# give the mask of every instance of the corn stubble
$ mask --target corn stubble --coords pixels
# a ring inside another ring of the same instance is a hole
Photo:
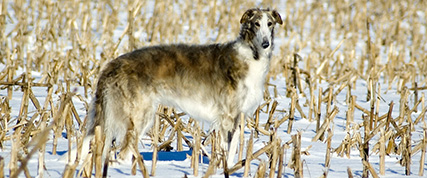
[[[315,176],[327,177],[332,154],[350,157],[350,152],[360,152],[363,177],[385,175],[385,156],[393,154],[401,157],[400,163],[406,170],[404,174],[411,174],[412,155],[421,154],[418,176],[423,176],[427,138],[425,118],[425,97],[423,91],[427,89],[426,35],[419,30],[423,23],[417,12],[426,12],[427,2],[408,0],[404,1],[369,2],[370,11],[364,1],[349,2],[331,1],[326,9],[321,2],[307,3],[295,1],[280,2],[276,1],[264,1],[261,6],[279,7],[280,3],[286,3],[280,11],[286,25],[277,28],[276,38],[282,42],[277,46],[278,52],[274,55],[266,88],[274,89],[274,96],[280,95],[287,96],[291,101],[288,108],[280,108],[267,89],[265,101],[253,117],[242,118],[241,129],[251,132],[249,139],[240,143],[238,162],[224,170],[225,150],[220,150],[218,134],[204,132],[195,121],[183,122],[180,118],[184,115],[172,109],[159,110],[156,131],[151,134],[154,153],[171,148],[172,140],[177,140],[177,150],[181,152],[183,143],[194,149],[191,165],[195,176],[218,174],[221,169],[226,177],[241,169],[244,176],[267,177],[283,177],[288,166],[296,177],[310,174],[309,170],[304,170],[302,154],[309,155],[308,151],[301,150],[301,133],[293,128],[297,115],[316,124],[316,133],[312,141],[324,141],[326,145],[324,174]],[[224,42],[238,32],[241,12],[257,4],[250,1],[233,1],[226,6],[219,0],[193,3],[169,0],[150,3],[146,1],[129,0],[125,2],[116,0],[103,0],[96,3],[89,1],[71,1],[57,2],[45,1],[3,0],[0,9],[0,62],[7,67],[0,70],[0,88],[7,91],[7,95],[0,97],[0,149],[6,143],[12,146],[9,164],[0,156],[0,177],[6,177],[5,169],[12,178],[19,175],[43,177],[45,169],[44,160],[47,140],[52,140],[52,155],[57,153],[57,141],[63,131],[67,133],[69,148],[78,145],[84,134],[84,119],[80,118],[73,100],[81,100],[86,108],[102,65],[123,53],[144,46],[166,43],[184,42],[189,43]],[[93,170],[95,177],[107,177],[108,163],[101,163],[102,133],[97,133],[91,152],[83,161],[83,168],[77,176],[90,177]],[[336,105],[337,96],[345,92],[347,107],[345,129],[347,134],[337,148],[330,147],[335,123],[334,118],[339,111]],[[155,174],[155,160],[150,173],[135,145],[133,149],[133,175],[139,170],[144,177]],[[379,102],[385,102],[381,94],[395,88],[400,99],[398,108],[391,102],[387,111],[379,111]],[[39,154],[37,175],[30,175],[27,166],[29,160],[35,153]],[[286,80],[286,93],[278,93],[277,86],[269,82],[281,74]],[[263,134],[271,138],[261,149],[253,150],[253,141]],[[69,162],[64,169],[64,177],[74,177],[77,162]],[[11,108],[10,101],[14,92],[22,92],[21,104],[15,108]],[[276,134],[278,127],[286,128],[292,139],[282,141]],[[211,159],[206,171],[199,168],[199,157],[202,153]],[[422,140],[411,140],[416,127],[423,127]],[[260,111],[268,115],[268,122],[262,123],[259,118]],[[367,90],[367,96],[356,96],[352,94],[357,90]],[[40,87],[47,92],[43,97],[36,97],[35,90],[40,91]],[[307,47],[311,50],[304,58],[297,54]],[[372,163],[368,157],[379,155],[379,163]],[[249,166],[252,161],[257,161],[258,168],[252,171]],[[366,88],[356,85],[357,80],[366,82]],[[84,89],[83,95],[76,93],[76,87]],[[6,33],[7,23],[16,24]],[[32,75],[34,71],[40,73],[40,78],[35,79]],[[123,29],[118,38],[113,37],[118,29]],[[361,52],[354,49],[362,43],[364,47]],[[325,89],[319,85],[325,81],[330,86]],[[363,108],[361,102],[369,102],[369,108]],[[121,12],[127,14],[126,20],[119,16]],[[11,116],[12,110],[19,111],[17,116]],[[292,151],[290,159],[285,155],[288,150]],[[352,170],[348,167],[348,176],[353,177]],[[357,110],[363,112],[362,116],[354,115]],[[379,172],[374,168],[372,164],[379,164]],[[397,117],[390,115],[393,111],[399,113]],[[183,135],[193,135],[193,141]],[[267,155],[268,160],[263,160],[260,155]],[[335,39],[340,39],[339,44],[333,45]],[[412,23],[403,25],[404,19]],[[300,103],[301,97],[308,103]],[[357,124],[356,119],[364,121]],[[205,150],[209,145],[210,153]],[[52,96],[59,96],[59,100]]]

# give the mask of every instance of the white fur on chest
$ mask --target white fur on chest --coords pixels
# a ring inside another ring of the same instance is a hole
[[[249,68],[247,74],[245,78],[239,87],[239,96],[242,100],[241,109],[244,113],[251,116],[256,109],[261,103],[263,99],[264,87],[265,79],[269,68],[269,64],[270,60],[267,58],[269,51],[265,50],[263,54],[260,55],[258,60],[253,59],[252,50],[248,47],[246,47],[241,45],[236,47],[240,56],[243,57]]]

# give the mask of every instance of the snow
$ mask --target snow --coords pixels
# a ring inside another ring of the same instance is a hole
[[[287,121],[277,129],[277,136],[284,142],[291,140],[291,136],[301,131],[302,151],[307,151],[309,155],[302,155],[304,173],[304,177],[320,177],[324,171],[328,171],[328,177],[348,177],[347,168],[350,167],[355,177],[361,177],[363,169],[359,150],[351,148],[350,158],[332,153],[329,170],[325,168],[325,155],[327,148],[326,142],[317,141],[313,142],[312,138],[316,135],[316,122],[311,122],[303,118],[297,110],[291,134],[288,134]],[[184,151],[159,152],[155,177],[194,177],[189,156],[193,152],[184,144]],[[348,133],[351,137],[358,133],[363,136],[363,129],[357,130],[346,130],[346,112],[348,108],[346,99],[347,87],[334,100],[332,107],[337,106],[339,111],[332,123],[333,137],[331,144],[332,148],[337,148]],[[61,177],[67,163],[57,160],[68,151],[68,142],[64,129],[63,136],[58,139],[57,155],[52,154],[53,142],[52,133],[46,145],[45,162],[45,177]],[[397,87],[398,81],[393,82],[391,89],[387,89],[388,85],[381,77],[378,82],[381,86],[380,94],[383,99],[379,105],[379,115],[385,115],[388,111],[390,102],[394,101],[393,118],[399,117],[399,107],[400,95]],[[279,95],[275,98],[273,87],[268,88],[272,99],[278,101],[278,109],[288,111],[292,99],[286,97],[286,79],[280,75],[275,79],[270,78],[270,83],[276,85]],[[385,157],[386,171],[384,177],[405,177],[405,167],[399,165],[400,155],[391,154]],[[141,177],[139,170],[135,176],[131,175],[131,162],[113,164],[108,171],[108,177]],[[370,108],[370,102],[364,101],[367,94],[367,82],[359,78],[351,93],[357,97],[357,103],[366,109]],[[138,149],[144,158],[145,165],[149,171],[152,166],[152,151],[149,136],[144,136]],[[8,100],[12,110],[11,119],[17,119],[23,94],[19,87],[14,87],[13,97]],[[328,44],[322,39],[315,44],[309,44],[297,52],[304,58],[308,57],[314,45],[330,45],[333,50],[343,37],[339,37]],[[12,146],[12,141],[6,141],[0,151],[0,156],[4,158],[5,163],[4,172],[6,177],[10,177],[8,165]],[[90,102],[91,96],[89,96],[83,101],[73,96],[73,101],[81,119],[85,118],[86,113],[85,102]],[[411,176],[406,177],[418,177],[419,164],[421,154],[419,151],[412,155]],[[28,163],[28,168],[31,176],[37,176],[38,167],[38,154],[35,154]],[[412,135],[412,145],[417,144],[423,137],[423,132],[422,124],[417,124]],[[259,138],[254,138],[254,151],[262,148],[269,141],[270,137],[260,134]],[[34,87],[33,91],[40,103],[44,103],[47,93],[46,89],[42,87],[38,88]],[[377,173],[379,172],[379,155],[371,150],[369,160]],[[276,48],[274,57],[278,57],[281,45],[286,43],[287,37],[276,36],[275,42]],[[113,38],[117,41],[124,29],[127,16],[123,11],[121,28],[115,29]],[[199,165],[199,177],[207,171],[209,161],[205,156]],[[361,39],[356,46],[356,58],[362,58],[361,55],[365,49],[365,45]],[[354,114],[355,124],[361,124],[363,111],[356,109]],[[251,164],[250,175],[254,176],[261,160],[253,160]],[[304,106],[308,98],[300,96],[299,101],[304,113],[308,115],[308,107]],[[282,177],[294,177],[293,170],[286,166]],[[292,148],[287,148],[284,157],[286,165],[290,161]],[[75,86],[73,87],[79,95],[84,96],[84,91],[82,87]],[[231,177],[243,177],[243,168],[231,175]],[[269,115],[261,112],[260,123],[265,123]],[[16,24],[8,23],[6,27],[6,35],[10,32]],[[331,84],[323,81],[317,84],[324,89],[328,88]],[[278,112],[273,116],[280,119],[289,114],[282,112]],[[38,72],[32,72],[32,76],[37,80],[41,78],[42,74]],[[248,141],[251,130],[246,127],[244,138]],[[291,46],[297,46],[300,39],[290,39]],[[60,94],[53,94],[53,100],[56,105],[59,101]],[[215,175],[210,177],[223,177],[222,169],[218,169]],[[372,139],[370,148],[372,148],[379,138],[378,134]],[[210,41],[210,34],[200,33],[206,36],[199,41]],[[0,90],[0,97],[7,97],[7,90]],[[35,106],[29,104],[29,113],[36,112]],[[145,38],[145,32],[136,32],[138,38]],[[412,119],[422,114],[420,108],[417,112],[412,114]],[[416,14],[421,18],[425,17],[425,12],[417,11]],[[419,33],[425,34],[426,27],[422,25]],[[407,21],[401,24],[410,29],[411,24]],[[268,160],[267,156],[263,154],[258,159]],[[326,103],[322,103],[322,114],[326,109]],[[31,38],[28,43],[36,43],[35,39]],[[97,58],[102,50],[97,47]],[[310,28],[309,19],[304,28]],[[192,135],[185,135],[188,139],[193,140]],[[327,3],[323,3],[324,9],[329,8]],[[9,130],[5,135],[10,136],[13,132]],[[424,171],[427,172],[427,163],[424,163]],[[0,69],[6,68],[5,64],[0,64]],[[413,107],[414,101],[410,100],[409,106]],[[23,73],[25,69],[19,69],[17,73]],[[314,90],[314,96],[318,97],[318,91]],[[350,32],[346,38],[353,38]],[[418,94],[426,94],[425,89]],[[176,146],[176,139],[171,145]],[[81,170],[77,167],[76,174]],[[382,54],[385,59],[388,54]],[[339,86],[334,86],[335,92]],[[209,130],[206,125],[203,130]],[[278,12],[285,14],[284,10]],[[147,5],[154,6],[151,2]],[[332,21],[333,17],[327,17]],[[283,28],[277,28],[277,32]],[[24,177],[23,173],[18,177]],[[303,68],[301,62],[299,67]],[[46,43],[45,47],[50,48]],[[306,88],[305,93],[309,93]],[[409,97],[413,97],[412,92]],[[402,140],[398,138],[396,142]]]
[[[299,130],[302,134],[302,143],[301,147],[303,151],[310,146],[313,146],[308,151],[311,155],[302,155],[303,163],[304,176],[309,177],[316,177],[322,174],[325,170],[324,165],[326,148],[326,143],[318,141],[313,143],[311,139],[316,135],[315,130],[316,122],[310,122],[306,119],[302,119],[300,115],[296,111],[296,119],[291,133],[294,134]],[[186,151],[179,152],[175,151],[167,152],[159,152],[158,161],[156,169],[156,177],[182,177],[185,175],[192,177],[191,159],[186,156],[192,153],[187,146]],[[353,148],[349,158],[340,156],[333,154],[330,164],[330,168],[328,174],[329,177],[347,177],[347,167],[351,168],[355,176],[358,177],[362,175],[362,166],[359,151]],[[47,144],[45,157],[46,167],[46,177],[60,177],[66,164],[57,160],[61,155],[65,154],[68,145],[67,141],[64,137],[59,139],[58,150],[58,155],[52,155],[52,142],[51,137]],[[345,112],[347,108],[345,105],[345,92],[342,92],[337,98],[336,105],[340,111],[334,120],[334,134],[332,142],[332,148],[337,148],[346,134],[345,123]],[[405,168],[399,165],[400,155],[390,155],[386,157],[386,173],[384,177],[400,177],[404,176]],[[109,177],[132,177],[140,176],[139,172],[134,176],[131,175],[131,167],[130,163],[112,165],[108,171]],[[380,105],[380,116],[388,111],[388,103],[394,101],[396,105],[393,113],[394,117],[398,116],[398,103],[399,99],[395,90],[390,90],[381,96],[386,99]],[[145,160],[146,167],[150,170],[151,166],[152,150],[151,152],[149,140],[143,140],[144,147],[138,148]],[[18,109],[21,101],[22,93],[16,90],[10,103],[13,109],[12,115],[18,115]],[[7,178],[8,174],[7,164],[10,158],[11,142],[6,142],[0,154],[5,160],[6,165],[4,170]],[[286,121],[277,131],[278,137],[285,141],[291,140],[290,136],[287,132]],[[418,168],[420,157],[419,151],[412,158],[412,177],[417,177]],[[37,175],[37,171],[38,159],[36,154],[27,165],[32,176]],[[254,139],[254,151],[261,148],[270,138],[261,135],[260,137]],[[353,94],[359,97],[357,102],[366,108],[369,108],[369,102],[363,102],[362,96],[366,96],[366,90],[357,90]],[[290,99],[280,95],[276,99],[279,103],[278,109],[286,109],[290,103]],[[371,153],[369,160],[377,172],[379,168],[379,156],[375,153]],[[279,89],[278,93],[284,93],[284,78],[279,78],[270,83],[276,84]],[[83,103],[77,99],[73,100],[77,106],[79,111],[80,117],[84,119],[85,113]],[[412,140],[420,140],[422,136],[421,128],[412,134]],[[202,174],[207,170],[208,162],[206,159],[199,166],[199,170]],[[35,89],[35,95],[42,100],[46,95],[46,91]],[[257,160],[251,162],[251,175],[254,175],[259,163]],[[283,175],[286,177],[293,177],[293,170],[286,167]],[[284,161],[289,162],[292,150],[287,148]],[[243,176],[243,168],[231,175],[231,177],[239,177]],[[356,87],[364,88],[365,83],[362,81],[357,81]],[[249,140],[250,130],[245,128],[245,140]],[[265,123],[267,115],[262,113],[260,123]],[[219,169],[216,175],[211,177],[223,177]],[[7,95],[5,89],[0,92],[1,97]],[[356,110],[355,117],[362,115],[361,111]],[[268,159],[265,155],[261,155],[261,159]],[[304,98],[301,98],[300,103],[305,103]],[[356,122],[361,123],[361,119],[356,119]],[[351,130],[350,135],[355,134]],[[323,110],[327,106],[322,106]],[[279,118],[284,116],[277,115]],[[78,91],[82,92],[80,88]],[[323,87],[326,88],[327,84]]]

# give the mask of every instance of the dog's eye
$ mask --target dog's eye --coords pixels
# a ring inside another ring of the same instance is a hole
[[[255,22],[255,26],[259,27],[261,25],[257,22]]]
[[[268,22],[267,26],[268,24],[268,28],[269,27],[273,25],[272,22]]]

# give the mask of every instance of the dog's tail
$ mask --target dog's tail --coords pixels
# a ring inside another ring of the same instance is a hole
[[[84,160],[88,154],[90,150],[90,143],[94,136],[95,132],[95,127],[100,126],[101,126],[101,130],[104,131],[105,126],[104,125],[104,97],[103,93],[104,86],[103,82],[98,82],[98,85],[97,90],[95,96],[91,102],[89,106],[89,108],[86,119],[86,134],[84,137],[81,149],[81,151],[79,154],[79,158],[80,160]],[[77,156],[78,149],[79,148],[75,147],[68,153],[66,153],[58,160],[63,161],[74,162]]]
[[[105,88],[99,85],[103,82],[99,82],[98,85],[97,90],[93,99],[89,107],[89,108],[86,125],[86,137],[90,136],[94,136],[95,132],[95,127],[100,126],[101,126],[102,130],[104,130],[105,126],[104,121],[105,115],[103,111],[105,111],[105,106],[103,90],[100,88]]]

